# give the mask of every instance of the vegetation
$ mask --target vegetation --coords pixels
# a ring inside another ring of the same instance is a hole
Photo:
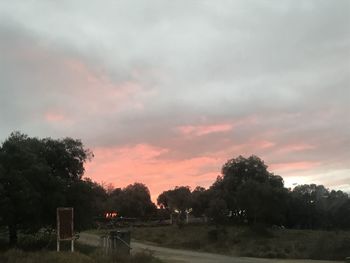
[[[190,188],[187,186],[184,186],[180,187],[175,187],[175,189],[166,191],[159,195],[158,199],[157,200],[158,205],[160,205],[161,209],[165,209],[169,211],[172,211],[177,212],[177,216],[176,220],[179,225],[183,224],[186,217],[186,212],[187,214],[190,210],[192,205],[192,198]]]
[[[312,259],[335,260],[343,260],[347,257],[350,250],[350,232],[340,231],[291,230],[287,229],[268,229],[263,226],[255,225],[254,227],[240,226],[233,226],[219,227],[204,225],[190,225],[185,228],[179,228],[175,226],[150,227],[134,228],[133,233],[133,237],[140,241],[153,243],[161,246],[194,250],[240,256],[276,258]]]
[[[156,209],[155,205],[151,202],[149,190],[144,184],[136,183],[123,189],[116,189],[109,193],[100,185],[87,178],[83,180],[84,168],[84,163],[93,157],[92,152],[85,148],[80,140],[68,138],[56,140],[49,138],[40,139],[31,137],[15,131],[0,145],[0,227],[5,226],[8,233],[11,246],[17,246],[18,232],[27,233],[34,233],[42,229],[55,230],[56,222],[56,207],[74,207],[75,230],[81,230],[93,227],[96,217],[104,215],[105,211],[112,210],[117,210],[125,216],[144,218],[155,213]]]
[[[75,253],[70,253],[70,241],[65,241],[61,242],[61,252],[57,253],[56,251],[56,238],[53,234],[42,232],[34,234],[19,234],[17,248],[8,250],[5,246],[0,246],[0,262],[3,263],[68,263],[112,263],[116,262],[125,263],[159,263],[163,262],[156,258],[149,252],[136,253],[130,256],[112,253],[113,254],[106,254],[99,248],[83,244],[79,242],[75,243]]]
[[[122,189],[118,188],[114,189],[108,196],[108,201],[107,208],[110,210],[114,210],[118,211],[120,215],[142,219],[146,219],[150,216],[154,215],[157,211],[155,204],[151,201],[150,192],[148,188],[143,184],[139,183],[135,183]]]
[[[89,150],[85,149],[81,141],[68,138],[60,140],[32,138],[18,132],[14,132],[3,142],[0,149],[0,226],[8,226],[10,245],[16,245],[18,229],[25,232],[35,232],[44,227],[54,227],[56,218],[56,208],[62,206],[71,206],[75,207],[76,226],[81,228],[91,226],[92,218],[100,209],[100,205],[96,203],[96,199],[103,198],[104,190],[100,186],[88,180],[82,180],[84,169],[84,163],[93,156]]]
[[[149,253],[137,253],[133,256],[117,257],[117,258],[113,256],[104,254],[99,251],[95,251],[89,254],[84,254],[80,252],[70,253],[72,252],[61,252],[59,253],[51,251],[26,252],[19,250],[10,250],[0,254],[0,262],[5,263],[67,263],[112,263],[116,262],[125,263],[159,263],[163,262],[154,257]]]
[[[240,156],[226,162],[223,166],[222,173],[208,190],[197,186],[191,193],[188,187],[177,187],[172,190],[164,191],[158,198],[158,204],[173,214],[175,210],[192,209],[192,214],[205,216],[218,225],[229,224],[241,225],[246,224],[251,225],[259,223],[268,226],[274,225],[300,229],[350,229],[350,200],[348,194],[341,191],[329,190],[323,186],[314,184],[297,186],[293,189],[285,189],[282,177],[270,173],[262,160],[256,156],[245,158]]]

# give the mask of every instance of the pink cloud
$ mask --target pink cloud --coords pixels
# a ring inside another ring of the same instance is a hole
[[[112,183],[118,187],[123,187],[136,181],[144,183],[149,187],[152,195],[152,199],[155,201],[158,195],[163,191],[179,185],[188,185],[192,187],[199,185],[204,186],[208,186],[212,184],[220,170],[223,161],[213,157],[203,156],[181,160],[172,160],[156,159],[162,154],[168,151],[168,149],[160,148],[145,144],[140,144],[132,146],[109,148],[97,148],[93,149],[95,156],[92,162],[86,165],[86,176],[91,178],[99,182],[103,181],[108,183]]]
[[[44,118],[45,116],[45,120],[49,122],[60,122],[66,120],[66,118],[63,114],[54,112],[46,112]]]
[[[310,150],[315,148],[315,146],[310,144],[304,143],[298,143],[294,144],[289,144],[282,146],[279,150],[279,151],[284,153],[291,152],[298,152],[308,150]]]
[[[75,93],[91,103],[89,106],[93,106],[95,110],[100,110],[105,107],[110,109],[115,107],[116,105],[120,105],[129,98],[138,93],[142,90],[141,84],[136,81],[125,80],[127,81],[116,82],[112,81],[105,70],[93,68],[81,60],[73,58],[65,58],[61,61],[67,72],[68,70],[69,77],[72,83],[75,83],[76,88],[70,92]],[[98,103],[95,108],[94,102]],[[141,103],[137,102],[138,106]]]
[[[202,125],[196,126],[190,125],[177,127],[177,129],[181,134],[185,135],[189,135],[200,136],[209,134],[214,133],[225,132],[229,131],[233,129],[233,125],[231,124],[215,124],[213,125]]]
[[[298,162],[292,162],[280,163],[276,163],[272,164],[269,166],[271,170],[282,171],[287,171],[304,170],[313,169],[320,165],[321,164],[320,162],[312,161],[300,161]]]
[[[251,144],[255,145],[257,148],[262,149],[270,148],[276,145],[274,142],[266,140],[262,140],[260,141],[255,141],[252,143]]]

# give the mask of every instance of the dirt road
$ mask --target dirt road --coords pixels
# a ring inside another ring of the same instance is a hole
[[[295,260],[273,259],[265,259],[242,257],[235,257],[209,253],[191,251],[187,250],[166,248],[137,242],[132,242],[132,253],[148,250],[153,252],[155,256],[169,263],[269,263],[267,262],[276,263],[334,263],[334,261],[326,261],[304,260]],[[78,241],[90,245],[95,246],[99,246],[99,237],[96,235],[85,233],[81,233]]]

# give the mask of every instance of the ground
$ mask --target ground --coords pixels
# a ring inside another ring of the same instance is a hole
[[[206,252],[244,257],[268,258],[303,259],[336,260],[343,260],[350,255],[350,232],[344,231],[327,231],[305,230],[275,229],[253,228],[238,226],[233,226],[219,227],[203,225],[189,225],[180,229],[176,226],[148,227],[134,227],[132,230],[132,238],[140,242],[151,244],[163,247],[192,250],[200,252]],[[93,231],[89,233],[101,233],[98,231]]]
[[[154,245],[137,242],[133,241],[131,245],[133,249],[132,248],[132,253],[136,253],[142,251],[152,251],[156,257],[161,259],[166,262],[171,263],[238,263],[266,263],[270,262],[277,263],[305,263],[309,262],[318,263],[334,263],[334,261],[326,261],[304,260],[297,260],[275,259],[266,259],[243,257],[236,257],[204,252],[199,252],[181,249],[176,249],[166,248]],[[79,242],[90,245],[99,246],[99,236],[95,234],[87,233],[81,233],[80,235]]]

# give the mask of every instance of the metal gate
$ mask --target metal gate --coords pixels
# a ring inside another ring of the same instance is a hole
[[[100,243],[101,241],[101,246],[106,254],[115,253],[121,255],[129,255],[130,253],[131,248],[130,243],[131,238],[130,231],[121,230],[119,231],[112,231],[107,235],[101,236]]]

